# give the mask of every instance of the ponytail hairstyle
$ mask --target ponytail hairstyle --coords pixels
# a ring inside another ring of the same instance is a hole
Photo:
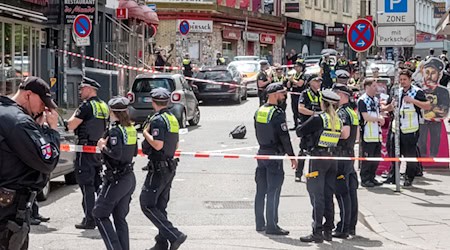
[[[334,104],[327,101],[322,101],[322,108],[324,112],[330,115],[331,128],[334,133],[335,131],[335,125],[339,123],[340,123],[340,119],[336,111]]]

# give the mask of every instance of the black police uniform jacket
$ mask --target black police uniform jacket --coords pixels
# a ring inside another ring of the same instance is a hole
[[[39,191],[43,189],[48,182],[50,174],[56,166],[59,159],[60,136],[58,132],[45,126],[38,125],[26,111],[10,98],[1,96],[0,103],[0,187],[16,190],[26,190]]]
[[[133,126],[125,127],[115,122],[111,124],[111,128],[108,133],[108,141],[105,149],[102,150],[103,158],[108,168],[111,168],[116,170],[120,170],[132,164],[134,156],[136,156],[138,151],[137,142],[137,131]]]
[[[83,121],[75,130],[75,134],[77,135],[79,140],[78,144],[82,145],[84,144],[95,145],[105,132],[107,128],[107,120],[109,113],[108,105],[99,98],[95,96],[83,102],[78,109],[75,116]]]
[[[254,117],[255,123],[256,136],[260,147],[260,151],[270,152],[281,155],[287,154],[290,156],[294,156],[294,154],[288,130],[286,122],[286,116],[284,111],[278,106],[267,104],[265,104],[259,108]],[[260,114],[267,113],[267,116],[262,115]]]

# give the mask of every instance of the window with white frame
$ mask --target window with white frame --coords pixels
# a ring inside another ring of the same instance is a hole
[[[314,2],[314,6],[315,8],[319,8],[320,6],[319,7],[320,3],[319,0],[313,0]]]
[[[323,0],[322,6],[324,10],[328,10],[329,5],[328,7],[328,1],[330,0]]]
[[[336,0],[330,0],[331,2],[331,6],[330,7],[332,11],[336,11]]]
[[[351,9],[351,0],[343,0],[343,13],[349,14]]]

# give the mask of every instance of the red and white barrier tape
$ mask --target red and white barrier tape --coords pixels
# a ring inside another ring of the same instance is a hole
[[[182,156],[198,158],[212,158],[235,159],[244,159],[277,160],[289,160],[293,159],[298,160],[347,160],[364,161],[368,161],[401,162],[411,162],[446,163],[450,163],[450,158],[437,158],[439,157],[427,158],[405,157],[400,158],[388,157],[384,158],[380,157],[346,157],[324,156],[294,156],[268,155],[235,154],[214,153],[202,152],[192,152],[176,151],[175,157],[180,157]],[[76,145],[62,144],[59,150],[66,152],[100,153],[96,146],[86,146]],[[138,154],[144,156],[141,149],[139,149]]]

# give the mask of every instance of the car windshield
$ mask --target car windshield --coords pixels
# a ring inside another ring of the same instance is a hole
[[[150,92],[152,89],[160,87],[165,88],[172,92],[174,90],[173,88],[174,84],[172,79],[164,78],[144,78],[140,79],[136,79],[133,85],[132,91],[136,93],[141,92]]]
[[[259,70],[259,64],[257,63],[246,63],[244,64],[236,64],[232,65],[235,66],[238,71],[242,73],[249,72],[258,72]]]
[[[233,78],[230,72],[226,70],[221,70],[219,71],[202,71],[197,74],[197,78],[209,80],[222,81],[232,81],[233,79]]]

